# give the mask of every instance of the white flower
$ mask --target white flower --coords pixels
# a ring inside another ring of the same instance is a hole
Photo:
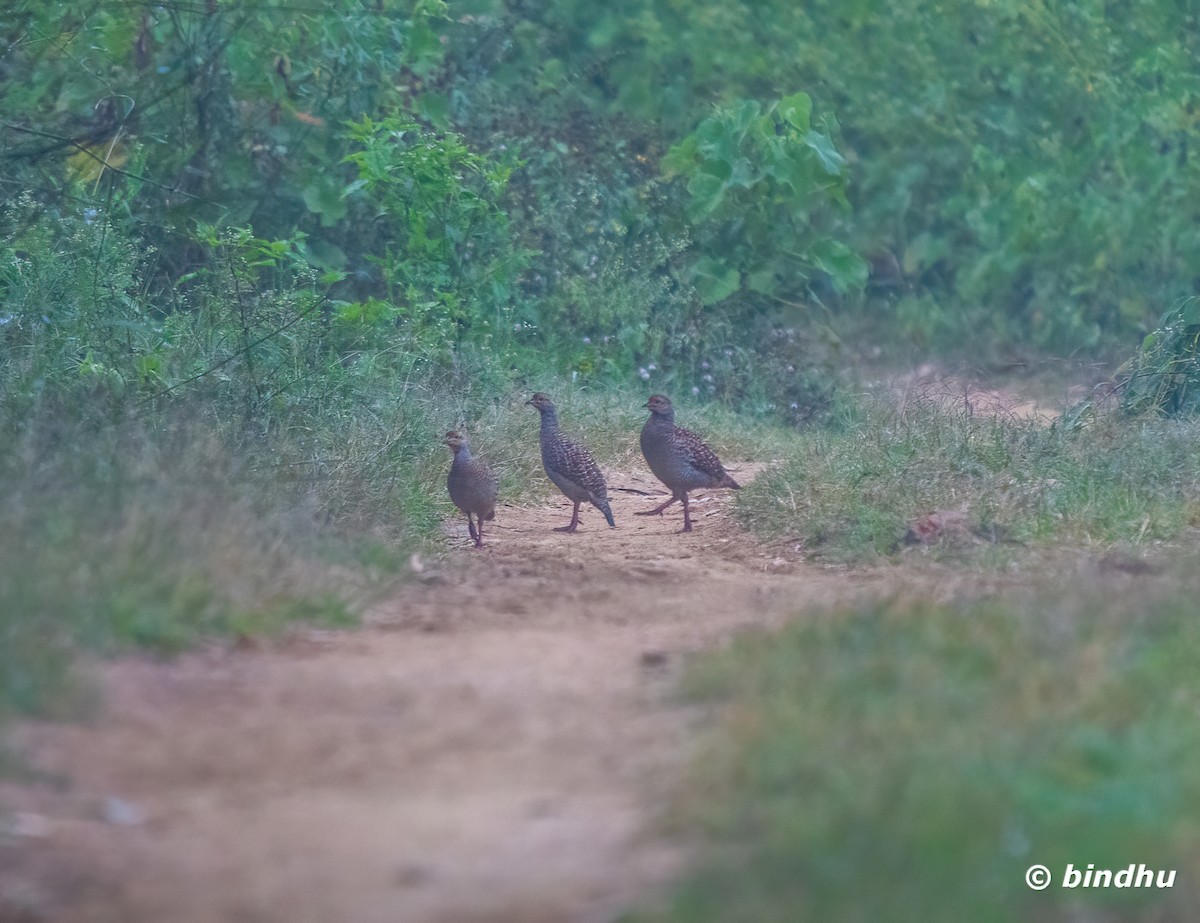
[[[642,380],[649,380],[650,376],[650,372],[644,367],[640,367],[638,372],[639,376]]]
[[[695,395],[699,395],[700,391],[699,387],[695,386],[694,385],[691,389],[691,393],[695,396]]]

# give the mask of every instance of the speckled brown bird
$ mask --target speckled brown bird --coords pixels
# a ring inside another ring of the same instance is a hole
[[[542,417],[539,438],[543,465],[547,475],[574,504],[572,519],[568,526],[558,527],[554,531],[573,532],[578,528],[580,506],[583,501],[589,502],[602,512],[611,528],[616,526],[607,497],[607,488],[603,475],[591,454],[584,446],[565,437],[559,428],[556,409],[551,399],[544,393],[535,393],[527,403],[536,408]]]
[[[495,506],[498,494],[498,476],[483,460],[472,456],[467,438],[464,434],[453,430],[446,433],[443,440],[453,454],[453,460],[447,480],[447,486],[450,497],[455,506],[467,516],[469,531],[476,547],[483,547],[483,522],[495,519]],[[472,521],[473,514],[479,524]]]
[[[675,425],[673,404],[668,397],[653,394],[645,405],[652,413],[641,431],[640,443],[643,454],[654,475],[672,491],[672,497],[655,509],[636,513],[636,515],[661,515],[666,508],[678,500],[682,501],[684,512],[683,533],[692,531],[689,508],[688,491],[704,488],[721,488],[740,489],[740,485],[727,473],[715,452],[695,433]]]

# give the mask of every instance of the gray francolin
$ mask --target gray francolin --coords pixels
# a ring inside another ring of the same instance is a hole
[[[467,437],[463,434],[453,430],[446,433],[443,440],[453,454],[453,460],[447,480],[447,486],[450,497],[455,506],[467,516],[469,532],[477,547],[483,547],[483,522],[494,520],[499,478],[481,458],[472,457]],[[479,525],[471,519],[473,515]]]
[[[572,518],[568,526],[558,527],[554,531],[573,532],[578,528],[580,504],[588,501],[602,512],[610,527],[616,526],[607,497],[607,486],[598,465],[586,447],[565,437],[559,428],[556,409],[551,399],[544,393],[535,393],[527,403],[539,410],[541,418],[539,441],[544,469],[550,479],[574,505]]]
[[[688,495],[689,491],[704,488],[721,488],[740,489],[740,485],[727,473],[715,452],[695,433],[675,425],[673,405],[669,398],[662,395],[652,395],[645,406],[652,412],[641,432],[640,443],[643,454],[653,474],[672,491],[672,497],[655,509],[636,513],[636,515],[661,515],[666,508],[678,500],[682,501],[684,512],[683,533],[692,531]]]

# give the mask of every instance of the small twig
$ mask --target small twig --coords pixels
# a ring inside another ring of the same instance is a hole
[[[256,347],[291,328],[309,315],[329,299],[328,292],[311,305],[282,326],[268,333],[204,370],[144,398],[135,406],[140,407],[166,396],[176,390],[216,371],[239,358],[247,351]]]
[[[167,192],[184,196],[197,201],[206,202],[202,197],[194,195],[178,188],[178,186],[172,187],[143,176],[126,171],[111,165],[106,160],[75,140],[24,126],[14,124],[7,121],[0,121],[0,126],[16,131],[30,134],[50,139],[70,146],[94,160],[103,167],[117,174],[131,178]]]

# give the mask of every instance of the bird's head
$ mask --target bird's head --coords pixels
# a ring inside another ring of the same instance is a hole
[[[671,400],[667,397],[661,394],[657,394],[651,396],[644,406],[655,414],[670,414],[673,410],[673,406]]]
[[[550,397],[544,393],[538,392],[533,394],[531,398],[526,403],[533,406],[540,412],[546,410],[554,410],[555,406]]]
[[[467,444],[467,439],[465,435],[460,432],[452,429],[445,434],[442,441],[453,452],[457,452],[459,448]]]

